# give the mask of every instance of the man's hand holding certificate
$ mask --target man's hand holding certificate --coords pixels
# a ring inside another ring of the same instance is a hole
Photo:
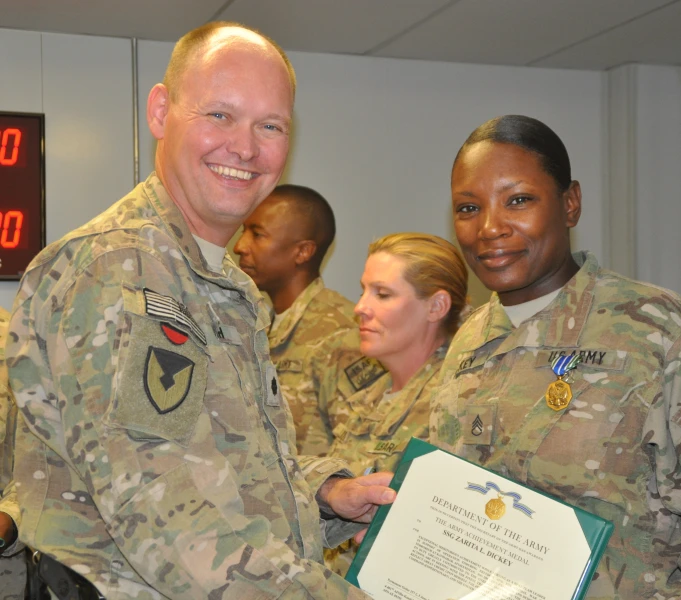
[[[393,481],[393,487],[400,491],[394,504],[380,509],[348,574],[347,578],[377,599],[436,600],[512,599],[517,600],[570,600],[584,597],[594,570],[611,534],[612,525],[596,516],[548,497],[413,438],[407,448]]]

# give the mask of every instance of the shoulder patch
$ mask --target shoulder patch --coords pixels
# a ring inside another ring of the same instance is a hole
[[[355,390],[358,391],[366,387],[374,382],[386,372],[382,365],[377,360],[365,357],[362,357],[353,363],[345,369],[345,373]]]
[[[187,358],[174,352],[150,346],[148,351],[144,373],[144,385],[147,395],[153,406],[159,414],[166,414],[178,408],[183,402],[186,397],[191,385],[194,362]]]

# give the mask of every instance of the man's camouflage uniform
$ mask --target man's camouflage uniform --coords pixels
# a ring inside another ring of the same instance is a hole
[[[344,465],[332,459],[317,459],[306,482],[290,449],[292,426],[269,355],[266,333],[269,318],[253,282],[225,256],[221,275],[209,270],[183,218],[154,174],[93,221],[46,248],[29,266],[16,299],[8,348],[10,379],[20,412],[15,472],[22,515],[21,539],[91,580],[108,600],[127,598],[341,598],[366,596],[320,565],[323,537],[333,545],[359,529],[336,518],[321,521],[314,495],[320,484]]]
[[[428,440],[429,431],[430,393],[439,380],[438,376],[449,344],[440,347],[411,378],[402,390],[393,394],[388,393],[392,387],[392,377],[387,373],[367,388],[348,398],[349,418],[334,428],[334,439],[329,456],[346,461],[354,473],[360,475],[368,470],[381,471],[394,471],[407,444],[412,437]],[[345,575],[356,553],[357,545],[351,539],[337,548],[324,550],[325,562],[334,572]]]
[[[351,302],[340,294],[325,287],[321,278],[317,278],[298,296],[281,322],[271,329],[268,335],[272,360],[276,367],[284,397],[290,405],[296,431],[296,445],[300,454],[321,456],[326,455],[333,439],[332,430],[346,415],[345,400],[384,373],[379,363],[363,357],[359,349],[360,338]]]
[[[592,255],[581,253],[574,255],[581,268],[549,306],[514,329],[495,293],[490,302],[473,313],[456,335],[441,371],[443,385],[434,392],[431,421],[431,442],[476,463],[612,521],[616,528],[589,590],[588,597],[629,600],[680,598],[681,594],[678,561],[681,550],[681,467],[678,462],[681,448],[681,298],[673,292],[633,281],[600,268]],[[567,409],[556,412],[547,405],[544,393],[557,378],[550,365],[557,355],[577,353],[583,360],[571,374],[573,398]]]
[[[0,501],[0,510],[10,516],[18,524],[20,520],[20,513],[13,486],[9,486],[12,479],[14,430],[16,426],[16,406],[12,400],[8,386],[4,347],[9,325],[9,313],[4,309],[0,307],[0,493],[3,497]],[[0,559],[0,600],[22,600],[24,596],[24,590],[26,586],[26,562],[22,544],[17,542],[6,549]]]

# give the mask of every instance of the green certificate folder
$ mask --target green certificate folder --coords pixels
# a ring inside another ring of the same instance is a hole
[[[396,470],[391,487],[400,493],[393,505],[380,507],[345,578],[378,599],[399,598],[406,600],[458,600],[489,597],[524,600],[580,600],[584,597],[613,529],[612,523],[590,513],[515,482],[413,437],[408,445]]]

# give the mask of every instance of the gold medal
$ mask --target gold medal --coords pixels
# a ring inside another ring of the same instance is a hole
[[[485,506],[485,514],[492,520],[498,520],[505,514],[506,510],[506,506],[502,499],[502,495],[498,495],[498,497],[489,501]]]
[[[569,404],[572,398],[572,393],[570,385],[560,377],[558,380],[553,382],[549,385],[545,395],[547,404],[552,410],[559,411],[565,409]]]
[[[562,355],[555,358],[551,363],[551,367],[558,379],[549,385],[545,394],[546,404],[555,411],[559,411],[565,409],[569,404],[573,397],[571,388],[567,380],[571,371],[581,362],[581,356],[576,353],[571,355]]]

